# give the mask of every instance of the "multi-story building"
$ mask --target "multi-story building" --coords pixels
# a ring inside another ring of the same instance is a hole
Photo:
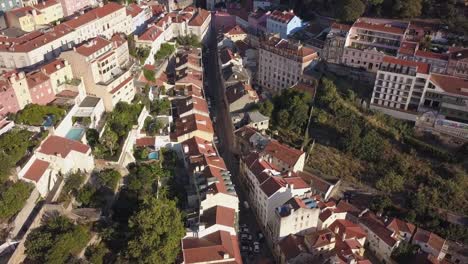
[[[101,37],[97,37],[86,42],[78,46],[73,50],[62,53],[61,57],[70,62],[74,76],[82,76],[88,94],[99,97],[103,99],[106,111],[111,111],[116,104],[121,101],[127,102],[131,102],[135,94],[135,89],[133,81],[133,77],[130,70],[132,63],[130,60],[128,50],[128,44],[120,38],[113,38],[114,41],[107,40]]]
[[[448,250],[448,244],[446,240],[433,233],[420,228],[417,229],[412,239],[412,243],[419,246],[421,250],[427,253],[432,255],[438,259],[436,260],[443,260]]]
[[[417,50],[414,55],[414,59],[415,61],[425,63],[430,65],[430,72],[432,73],[445,74],[447,69],[449,57],[449,54],[445,53],[436,53],[428,51],[418,50]]]
[[[317,205],[317,201],[316,197],[310,197],[306,196],[304,197],[293,197],[281,206],[276,208],[275,212],[269,225],[272,232],[269,236],[275,241],[280,240],[284,237],[290,234],[301,234],[316,231],[318,226],[319,214],[321,210]]]
[[[66,60],[58,58],[46,64],[39,69],[50,78],[52,88],[55,94],[57,94],[64,90],[66,86],[65,84],[73,79],[73,75],[71,65]]]
[[[378,71],[370,106],[372,109],[376,109],[393,116],[404,119],[415,121],[416,117],[415,113],[420,105],[421,101],[429,74],[429,65],[424,63],[405,60],[387,56],[382,59],[382,62]]]
[[[6,14],[6,21],[8,26],[20,29],[24,31],[29,32],[36,30],[40,24],[44,21],[42,13],[37,11],[37,10],[30,6],[27,6],[18,8],[10,10]]]
[[[131,16],[127,16],[125,7],[115,3],[110,3],[101,7],[94,9],[75,18],[42,32],[40,31],[35,31],[20,37],[14,37],[0,36],[0,67],[9,68],[22,68],[34,66],[45,61],[58,57],[62,51],[71,49],[76,44],[95,37],[99,35],[109,38],[116,32],[122,32],[129,35],[132,32],[131,27]]]
[[[329,63],[341,64],[347,35],[351,27],[349,25],[341,24],[335,22],[331,26],[330,30],[326,38],[323,51],[321,55],[325,60]]]
[[[132,18],[132,29],[134,33],[140,33],[145,28],[146,24],[146,22],[150,19],[152,15],[152,11],[150,7],[146,5],[139,5],[135,3],[133,3],[126,6],[127,15],[128,13]]]
[[[343,64],[353,67],[366,69],[368,71],[373,72],[377,72],[384,56],[396,56],[404,37],[405,32],[408,24],[406,23],[390,20],[363,18],[358,18],[350,29],[347,35],[342,60]]]
[[[26,76],[28,86],[32,103],[35,104],[45,105],[49,103],[55,99],[55,93],[52,87],[51,80],[46,74],[41,71],[29,73]]]
[[[451,51],[450,55],[447,68],[447,74],[462,78],[468,78],[468,49],[457,49]]]
[[[409,243],[416,229],[416,226],[408,222],[406,222],[397,218],[393,218],[385,227],[395,233],[397,239],[399,240],[403,240]]]
[[[229,112],[233,113],[246,111],[253,107],[259,100],[259,98],[256,92],[252,87],[253,86],[246,84],[238,83],[233,85],[226,88],[226,97],[228,105]]]
[[[76,12],[83,9],[88,6],[93,5],[91,4],[95,1],[91,0],[60,0],[60,2],[62,6],[64,16],[67,17],[72,15]]]
[[[150,50],[149,54],[145,62],[147,64],[153,64],[154,62],[154,56],[159,50],[161,46],[165,41],[164,36],[164,32],[159,29],[155,26],[151,26],[146,29],[141,35],[137,36],[135,36],[135,43],[136,47],[142,47],[149,48]]]
[[[201,41],[204,41],[208,35],[207,34],[210,27],[211,21],[211,14],[209,11],[202,9],[199,8],[188,23],[187,33],[190,35],[194,35],[198,37]]]
[[[305,69],[318,57],[317,52],[310,48],[304,46],[298,43],[294,43],[287,40],[278,38],[274,36],[271,36],[260,43],[259,52],[259,59],[258,66],[257,81],[260,86],[274,92],[279,92],[283,89],[289,88],[299,81]]]
[[[75,43],[79,43],[88,40],[97,36],[102,36],[110,39],[115,33],[123,33],[127,35],[133,33],[133,23],[131,15],[127,14],[127,11],[125,7],[114,2],[109,2],[108,4],[91,10],[70,20],[62,23],[75,31],[76,36],[75,39]]]
[[[173,136],[175,141],[180,142],[184,141],[195,136],[199,137],[208,141],[213,141],[214,131],[212,123],[209,117],[197,114],[193,114],[177,119],[175,123],[175,132]]]
[[[21,0],[0,0],[0,10],[5,11],[19,7],[21,7],[23,5]]]
[[[39,25],[43,24],[47,24],[58,21],[60,19],[64,17],[63,9],[61,4],[62,3],[56,0],[46,0],[48,1],[43,1],[36,4],[32,6],[32,7],[42,14],[42,21],[39,21]]]
[[[275,10],[267,17],[266,22],[266,27],[267,33],[272,33],[274,34],[279,33],[280,38],[286,39],[289,35],[295,32],[300,29],[303,25],[302,20],[298,17],[291,11],[286,11],[280,12],[282,11]]]

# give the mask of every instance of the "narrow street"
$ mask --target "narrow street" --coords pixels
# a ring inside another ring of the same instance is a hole
[[[205,86],[206,96],[210,98],[211,102],[211,113],[217,117],[214,123],[215,133],[218,138],[218,142],[217,146],[219,151],[232,175],[232,180],[235,185],[236,192],[239,198],[239,226],[246,224],[255,242],[258,238],[257,233],[260,229],[253,213],[250,209],[245,208],[244,203],[246,200],[246,195],[241,187],[238,176],[239,174],[239,161],[234,155],[231,149],[234,143],[233,127],[227,107],[225,95],[225,89],[219,68],[218,60],[217,39],[217,34],[212,23],[211,31],[209,35],[208,45],[205,49],[203,59],[205,74]],[[260,254],[250,254],[242,253],[244,263],[273,263],[273,257],[265,241],[260,244]]]

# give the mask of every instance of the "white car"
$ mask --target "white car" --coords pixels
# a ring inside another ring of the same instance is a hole
[[[260,251],[260,243],[256,241],[256,242],[253,243],[254,247],[254,251],[255,253],[259,253]]]

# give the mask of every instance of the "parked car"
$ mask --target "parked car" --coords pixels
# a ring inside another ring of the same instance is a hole
[[[249,250],[249,247],[245,245],[242,245],[241,247],[241,251],[245,251],[244,252]]]
[[[253,238],[252,235],[249,234],[248,236],[248,240],[251,241],[252,241]]]
[[[254,251],[255,253],[259,253],[260,251],[260,243],[257,241],[256,241],[253,243],[254,247]]]
[[[257,235],[258,241],[261,241],[259,242],[263,241],[264,237],[264,235],[260,232],[258,232]]]
[[[247,201],[244,201],[243,203],[245,208],[247,209],[251,208],[250,207]]]
[[[240,230],[241,233],[249,233],[249,229],[246,227],[242,227]]]
[[[248,240],[249,236],[250,235],[244,233],[240,235],[242,236],[240,237],[242,241],[243,240]]]

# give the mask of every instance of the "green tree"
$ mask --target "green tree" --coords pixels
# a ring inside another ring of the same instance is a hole
[[[87,129],[86,134],[86,139],[89,145],[93,148],[99,143],[99,132],[95,129]]]
[[[362,1],[358,0],[340,0],[340,7],[339,17],[341,21],[348,22],[353,22],[358,18],[364,13],[366,7]]]
[[[403,176],[399,175],[392,171],[390,171],[382,178],[377,181],[376,185],[377,189],[387,193],[403,191],[404,187],[405,180]]]
[[[258,104],[258,109],[261,114],[266,116],[271,117],[274,109],[274,106],[273,104],[270,100],[266,100]]]
[[[0,186],[0,219],[8,219],[15,215],[22,209],[31,193],[33,186],[30,184],[22,181],[14,182],[7,182]]]
[[[102,142],[106,147],[109,151],[111,156],[114,156],[114,151],[117,146],[118,142],[118,136],[115,132],[110,129],[106,129],[102,137]]]
[[[156,80],[155,76],[155,72],[152,70],[148,70],[150,69],[143,68],[143,74],[146,80],[150,81],[151,82],[155,82]]]
[[[131,237],[128,244],[127,254],[130,260],[139,263],[174,263],[180,249],[180,240],[185,235],[185,231],[182,220],[182,216],[176,205],[175,201],[164,199],[157,199],[153,197],[148,197],[143,204],[142,209],[129,219],[129,226]]]
[[[399,263],[410,263],[417,252],[419,248],[419,246],[411,244],[405,241],[402,241],[399,245],[392,253],[391,257]]]
[[[381,156],[383,153],[385,140],[373,129],[366,133],[363,137],[359,146],[356,150],[355,153],[359,158],[368,161],[375,161],[381,158]]]
[[[67,195],[70,194],[74,196],[78,196],[77,195],[81,186],[84,182],[85,181],[85,177],[86,176],[81,173],[73,173],[66,177],[64,186],[62,192]]]
[[[66,263],[68,259],[72,256],[77,255],[86,245],[91,237],[89,232],[84,226],[76,225],[70,232],[60,235],[56,240],[53,247],[47,252],[46,262],[53,264],[59,264]]]
[[[121,174],[117,171],[113,169],[105,169],[107,170],[100,171],[98,175],[98,179],[99,185],[104,186],[110,189],[110,190],[114,190],[116,188],[119,181],[121,177]]]
[[[65,116],[66,112],[65,110],[61,108],[56,106],[52,106],[32,104],[27,104],[25,108],[18,112],[15,117],[15,122],[22,124],[30,125],[35,126],[40,126],[43,124],[45,116],[52,116],[54,125],[56,124]]]
[[[417,17],[421,15],[422,7],[422,0],[406,0],[404,1],[400,0],[396,0],[402,2],[401,5],[402,7],[400,11],[401,13],[401,17],[408,18],[412,18]]]
[[[94,198],[94,196],[96,192],[96,188],[89,184],[88,184],[81,188],[77,196],[77,201],[81,203],[83,207],[86,207],[91,205]]]
[[[110,252],[108,248],[106,247],[104,243],[100,243],[96,245],[93,245],[87,248],[85,254],[89,262],[93,264],[103,264],[105,256]]]

